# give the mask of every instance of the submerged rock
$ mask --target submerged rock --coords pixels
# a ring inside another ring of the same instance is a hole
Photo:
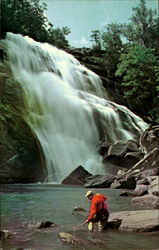
[[[38,221],[40,222],[30,223],[29,222],[28,227],[31,229],[43,229],[53,227],[57,225],[53,222],[47,221]]]
[[[84,208],[78,207],[74,207],[73,211],[86,211]]]
[[[10,235],[10,232],[7,230],[1,230],[0,233],[0,240],[2,240],[6,238]]]
[[[85,217],[85,219],[88,213],[89,212],[84,209],[85,208],[78,207],[74,207],[73,211],[72,209],[72,214],[74,215],[78,215],[82,217]]]
[[[90,239],[89,237],[89,240],[85,239],[82,238],[75,235],[75,233],[60,232],[59,235],[60,240],[65,243],[75,245],[88,245],[86,246],[90,245],[90,249],[94,249],[94,247],[96,244],[99,248],[100,250],[100,247],[106,247],[106,242],[104,240],[95,238],[96,237],[94,237]],[[84,249],[86,248],[81,248]]]
[[[59,235],[59,237],[61,241],[66,243],[78,245],[77,244],[87,245],[88,243],[87,241],[83,240],[83,239],[76,236],[70,233],[62,232],[60,232]]]
[[[128,197],[129,196],[133,196],[133,193],[132,192],[124,191],[118,196],[123,196]]]

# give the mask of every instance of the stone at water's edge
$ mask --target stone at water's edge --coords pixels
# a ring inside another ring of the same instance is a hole
[[[140,232],[148,232],[159,231],[159,210],[157,209],[155,210],[150,210],[132,211],[125,211],[117,212],[110,214],[110,216],[108,222],[118,221],[121,220],[121,223],[119,227],[119,230],[127,231]]]
[[[133,197],[131,201],[136,203],[137,205],[141,207],[145,207],[150,208],[150,207],[155,209],[159,209],[159,197],[156,195],[147,194],[147,195],[135,197],[134,198]]]
[[[93,175],[87,178],[86,179],[85,186],[84,184],[85,188],[108,188],[110,187],[112,182],[115,180],[115,176],[110,174],[106,175]]]
[[[148,188],[148,193],[150,194],[154,194],[154,192],[158,193],[157,192],[159,193],[159,176],[152,176],[151,179],[149,177],[150,181],[150,186]]]
[[[83,185],[85,182],[86,178],[92,175],[93,174],[91,174],[81,166],[78,166],[75,170],[70,173],[62,182],[62,184],[78,185]]]
[[[133,191],[133,195],[136,196],[141,196],[147,193],[148,187],[148,185],[141,184],[137,184],[135,190]]]

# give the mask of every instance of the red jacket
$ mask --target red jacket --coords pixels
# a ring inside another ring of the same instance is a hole
[[[108,211],[108,207],[106,203],[105,204],[105,200],[107,200],[107,197],[102,194],[96,194],[94,195],[93,196],[93,197],[91,201],[90,208],[89,217],[88,215],[87,221],[90,221],[94,216],[94,215],[102,209],[104,209]]]

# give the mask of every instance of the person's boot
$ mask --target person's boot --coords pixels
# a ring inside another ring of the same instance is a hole
[[[89,222],[88,225],[88,230],[89,232],[93,232],[94,228],[94,223],[93,222]]]

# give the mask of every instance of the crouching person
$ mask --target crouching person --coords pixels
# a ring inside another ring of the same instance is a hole
[[[105,201],[106,199],[107,201],[107,197],[106,197],[102,194],[96,193],[98,194],[94,194],[92,191],[88,191],[85,196],[86,197],[90,200],[90,210],[89,215],[85,223],[88,223],[88,230],[92,232],[93,232],[94,228],[94,223],[97,223],[98,221],[98,229],[100,232],[104,229],[106,228],[107,223],[109,215],[108,207]]]

